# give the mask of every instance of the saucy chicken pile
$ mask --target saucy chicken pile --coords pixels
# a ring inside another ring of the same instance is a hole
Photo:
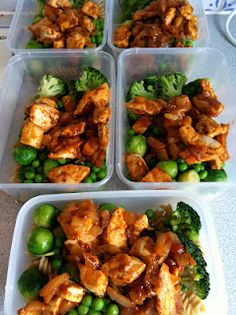
[[[137,214],[111,204],[105,204],[98,206],[91,200],[83,200],[67,204],[57,218],[65,235],[64,249],[61,254],[64,260],[71,263],[75,269],[73,276],[66,272],[55,270],[50,272],[48,282],[37,289],[41,300],[34,299],[17,313],[21,315],[29,314],[30,310],[34,309],[36,314],[49,314],[64,314],[72,309],[77,309],[78,305],[88,306],[88,295],[102,299],[107,296],[109,302],[107,308],[100,305],[100,310],[105,314],[148,314],[152,315],[157,314],[169,315],[188,314],[182,303],[182,292],[183,286],[182,279],[188,278],[187,270],[191,270],[192,274],[198,276],[191,280],[194,284],[192,292],[199,302],[207,297],[209,290],[209,276],[206,270],[206,263],[198,246],[192,240],[197,241],[201,225],[199,215],[189,206],[182,202],[178,203],[176,211],[172,211],[171,206],[165,206],[157,212],[150,209],[144,214]],[[109,312],[109,303],[117,303],[116,313]],[[26,289],[22,287],[22,275],[18,283],[23,295]],[[179,224],[189,217],[187,225]],[[76,283],[73,279],[76,274],[80,275]],[[189,285],[187,280],[185,292],[189,291]],[[89,307],[99,308],[93,303]],[[29,238],[31,243],[34,230]],[[168,228],[165,222],[168,218],[169,222]],[[40,210],[36,209],[38,216]],[[32,246],[28,247],[32,252]],[[79,306],[78,311],[81,314]]]
[[[32,24],[27,28],[32,32],[33,38],[36,42],[36,45],[31,40],[28,44],[27,48],[40,48],[37,43],[43,44],[43,48],[51,47],[59,49],[66,48],[78,48],[76,49],[90,48],[98,46],[103,42],[103,31],[104,23],[102,15],[103,11],[99,5],[92,1],[85,1],[82,6],[78,8],[72,6],[72,1],[66,0],[46,0],[46,3],[42,10],[41,15],[36,17]]]
[[[197,17],[193,15],[193,8],[187,0],[165,0],[161,1],[157,0],[158,1],[153,1],[143,9],[133,12],[132,20],[128,20],[119,26],[117,28],[114,33],[114,45],[120,48],[137,47],[185,47],[192,46],[194,41],[196,41],[198,37],[198,21]]]

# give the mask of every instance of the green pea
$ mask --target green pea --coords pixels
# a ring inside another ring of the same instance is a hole
[[[64,244],[64,238],[60,237],[61,236],[56,236],[55,241],[55,246],[58,248],[62,248]]]
[[[97,178],[97,175],[95,173],[91,172],[89,176],[92,180],[94,182],[96,182]]]
[[[82,304],[80,306],[79,304],[78,310],[78,314],[80,315],[84,315],[88,314],[89,310],[89,307]]]
[[[112,213],[117,207],[115,204],[109,203],[105,203],[101,205],[100,206],[100,211],[108,210],[108,211]]]
[[[83,298],[82,303],[83,305],[89,307],[91,306],[93,299],[94,298],[90,295],[87,295]]]
[[[101,169],[97,175],[98,180],[103,180],[105,177],[106,179],[107,173],[106,171],[102,169],[102,171]]]
[[[93,181],[91,177],[89,176],[85,178],[84,183],[88,183],[89,184],[93,183]]]
[[[53,247],[53,251],[54,255],[56,255],[60,254],[60,249],[55,247],[54,249]]]
[[[92,167],[92,163],[87,161],[86,163],[85,161],[85,164],[86,166],[91,168]]]
[[[93,174],[94,173],[97,174],[100,170],[100,168],[93,166],[91,170]]]
[[[182,172],[186,171],[188,169],[188,165],[185,163],[183,163],[179,165],[179,170]]]
[[[57,161],[62,165],[66,164],[67,162],[67,160],[65,159],[58,159]]]
[[[33,180],[29,179],[27,179],[23,181],[25,182],[23,183],[33,183]]]
[[[40,160],[37,159],[33,161],[31,165],[32,165],[32,167],[37,169],[40,165]]]
[[[182,159],[180,158],[179,158],[175,161],[179,164],[182,164],[186,162]]]
[[[51,169],[58,167],[59,166],[60,166],[59,162],[55,160],[51,159],[47,159],[44,163],[44,172],[47,176]]]
[[[25,174],[26,179],[27,179],[31,180],[34,179],[35,175],[36,174],[32,171],[26,171]]]
[[[152,209],[148,209],[145,213],[148,218],[149,219],[153,219],[154,217],[154,211]]]
[[[195,164],[194,166],[193,164],[193,169],[197,172],[199,173],[201,170],[202,169],[201,164]]]
[[[104,162],[101,168],[104,170],[107,170],[106,162]]]
[[[69,311],[68,314],[69,315],[78,315],[78,311],[77,313],[76,309],[73,309]]]
[[[135,135],[135,131],[133,129],[129,129],[128,132],[128,136],[132,136],[131,137]]]
[[[42,161],[46,160],[47,156],[47,153],[45,152],[43,152],[39,154],[39,160]]]
[[[103,34],[98,33],[96,37],[97,44],[98,46],[102,44],[103,42]]]
[[[137,120],[138,118],[138,116],[134,113],[132,111],[128,111],[128,119],[133,122]]]
[[[92,302],[92,308],[97,311],[101,311],[102,310],[104,306],[104,302],[102,298],[95,298]]]
[[[37,172],[40,174],[43,174],[43,167],[41,166],[37,168]]]
[[[101,312],[91,309],[90,308],[88,315],[101,315]]]
[[[59,256],[60,257],[55,256],[52,260],[52,268],[57,271],[59,271],[61,268],[63,263],[63,259]]]
[[[106,298],[108,297],[104,298],[104,311],[106,309],[109,304],[111,304],[112,301],[108,298]]]
[[[118,315],[119,313],[119,308],[117,304],[111,303],[113,304],[110,304],[107,308],[107,315]]]
[[[208,173],[205,169],[203,172],[202,170],[199,174],[200,179],[203,180],[207,178],[208,174]]]
[[[96,44],[96,37],[94,36],[92,36],[91,39],[90,39],[93,44]]]
[[[57,106],[59,111],[63,110],[64,108],[63,102],[60,100],[59,102],[58,100]]]
[[[42,183],[44,181],[45,177],[41,174],[36,174],[34,179],[36,183]]]
[[[205,170],[205,168],[204,164],[199,164],[200,172]]]

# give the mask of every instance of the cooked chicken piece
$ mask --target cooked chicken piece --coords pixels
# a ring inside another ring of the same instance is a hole
[[[78,137],[74,137],[74,138],[59,139],[59,142],[55,149],[53,147],[53,142],[52,140],[48,147],[54,151],[48,154],[48,158],[53,159],[77,159],[81,157],[80,147],[84,142],[84,140],[82,140]]]
[[[199,83],[202,89],[201,94],[207,97],[210,97],[216,99],[216,96],[211,85],[210,81],[207,79],[201,79],[200,78]]]
[[[67,10],[60,14],[56,21],[60,28],[63,33],[69,29],[70,29],[78,25],[79,24],[79,20],[77,16],[75,14],[74,10]]]
[[[76,106],[75,102],[74,101],[70,95],[65,95],[67,96],[63,96],[62,99],[63,105],[66,112],[73,112],[75,110]]]
[[[171,182],[172,180],[170,176],[165,172],[157,167],[155,167],[143,178],[142,178],[141,182]]]
[[[224,106],[217,100],[213,98],[205,96],[201,94],[194,96],[193,100],[192,100],[194,105],[201,113],[206,115],[212,117],[218,116],[222,111],[224,108]]]
[[[59,313],[59,310],[61,306],[63,300],[62,299],[62,298],[56,296],[54,297],[53,298],[48,306],[48,308],[49,314],[56,315]]]
[[[80,273],[80,278],[81,282],[85,287],[87,289],[92,292],[96,295],[102,297],[105,295],[108,284],[108,277],[100,270],[93,270],[93,269],[81,264],[79,265]]]
[[[166,149],[166,145],[159,140],[153,137],[153,136],[149,136],[147,140],[148,145],[154,150],[155,150],[156,155],[159,160],[164,161],[168,160],[168,154]]]
[[[98,269],[100,266],[100,262],[99,257],[87,252],[86,251],[83,255],[84,260],[84,264],[89,267],[93,269]]]
[[[53,43],[53,48],[58,49],[66,48],[65,47],[65,38],[63,37],[57,40],[54,40]]]
[[[176,37],[174,38],[181,39],[182,39],[184,34],[185,21],[183,17],[181,16],[177,16],[174,21],[172,25],[171,25],[169,30],[170,34],[171,34]]]
[[[86,1],[83,5],[81,9],[82,13],[95,19],[98,19],[101,15],[101,14],[98,4],[95,3],[91,1]]]
[[[195,40],[197,40],[198,34],[198,18],[196,16],[192,16],[192,17],[188,22],[186,28],[187,35],[192,39]]]
[[[120,48],[125,48],[129,47],[129,40],[131,36],[131,21],[126,21],[118,27],[116,29],[114,33],[114,45]]]
[[[134,12],[133,17],[133,21],[144,20],[144,21],[152,18],[157,17],[160,15],[159,4],[158,5],[157,1],[152,1],[152,2],[142,10],[137,10],[139,11]]]
[[[154,101],[153,101],[141,96],[137,96],[139,97],[135,97],[133,100],[126,104],[127,108],[137,115],[146,115],[144,114],[151,115],[158,115],[162,109],[163,109],[166,104],[166,102],[165,101],[161,99],[157,99]]]
[[[190,20],[192,17],[193,11],[193,7],[189,4],[185,4],[187,5],[184,5],[179,9],[180,13],[186,20]]]
[[[34,102],[34,104],[39,104],[46,105],[52,107],[56,109],[58,109],[56,101],[52,98],[46,97],[41,97],[37,98]]]
[[[176,160],[179,156],[181,149],[179,143],[170,143],[168,146],[168,150],[170,155],[173,160]]]
[[[120,306],[130,307],[134,307],[134,303],[126,296],[121,293],[119,289],[120,288],[108,286],[107,289],[107,293],[111,300],[115,302]]]
[[[83,49],[85,47],[85,43],[86,41],[85,37],[78,33],[74,33],[69,35],[68,36],[66,40],[67,48],[72,48]]]
[[[51,106],[40,104],[34,104],[31,106],[30,113],[30,121],[32,122],[46,131],[48,131],[52,128],[56,126],[59,120],[59,111],[53,107]]]
[[[84,16],[83,19],[83,25],[91,34],[95,29],[95,25],[93,21],[89,18],[86,16]]]
[[[97,107],[104,107],[109,103],[110,95],[110,89],[108,83],[104,83],[99,87],[93,90],[87,91],[83,96],[81,100],[80,100],[74,113],[76,115],[78,115],[82,113],[86,106],[86,105],[90,104],[94,104],[96,108]]]
[[[90,137],[86,142],[83,147],[83,150],[82,151],[84,155],[91,156],[98,150],[99,146],[99,139],[96,137]]]
[[[157,295],[157,304],[156,306],[160,315],[175,315],[180,314],[181,297],[179,295],[175,285],[175,277],[172,276],[167,265],[163,263],[159,272],[158,277],[156,281],[156,286],[155,291]]]
[[[84,293],[84,288],[79,285],[76,283],[70,282],[68,283],[64,283],[61,285],[56,293],[56,295],[62,298],[72,302],[80,303],[83,297]]]
[[[60,112],[60,117],[59,124],[61,125],[65,125],[71,123],[75,118],[73,112]]]
[[[42,142],[44,133],[44,129],[38,126],[32,122],[27,120],[24,124],[22,130],[21,134],[20,143],[23,144],[33,147],[40,150]]]
[[[189,111],[192,107],[191,103],[188,97],[189,96],[183,95],[179,96],[178,96],[170,98],[166,106],[166,111],[164,115],[165,118],[176,121],[184,117],[185,113]]]
[[[51,182],[56,183],[73,184],[77,184],[81,182],[88,176],[90,172],[90,168],[85,166],[71,164],[67,164],[67,165],[60,166],[55,168],[51,170],[50,171],[47,176]]]
[[[164,30],[168,30],[174,20],[176,16],[176,8],[172,7],[173,8],[169,8],[165,14],[162,25],[162,27]]]
[[[129,244],[133,244],[138,238],[140,236],[141,232],[149,227],[148,219],[146,215],[137,214],[137,215],[134,214],[129,212],[125,212],[124,214],[124,218],[128,226],[127,231],[128,238]]]
[[[157,236],[154,251],[153,251],[157,256],[159,264],[161,265],[165,260],[168,256],[170,252],[172,243],[172,239],[170,234],[168,233],[170,232],[165,232],[163,233],[161,232],[157,234]]]
[[[46,17],[50,19],[51,21],[55,22],[57,18],[63,11],[62,9],[53,7],[47,4],[45,4],[43,11],[44,17]]]
[[[71,6],[71,2],[68,0],[47,0],[47,4],[55,8],[70,8]]]
[[[80,261],[84,259],[84,254],[92,249],[90,248],[92,244],[93,243],[85,243],[80,240],[76,239],[67,239],[64,243],[70,254],[73,259],[75,259],[74,264],[76,264],[78,263],[77,259]],[[75,232],[74,234],[76,234]]]
[[[104,241],[109,244],[116,246],[118,248],[127,248],[127,238],[126,231],[127,225],[125,221],[124,216],[125,210],[122,208],[118,208],[113,211],[113,212],[109,223],[103,234]]]
[[[99,144],[99,148],[103,150],[106,150],[107,147],[109,142],[109,130],[105,124],[101,123],[99,123],[98,126],[98,134]]]
[[[93,122],[96,124],[100,123],[104,123],[104,124],[108,123],[111,113],[111,108],[108,106],[104,106],[106,107],[95,107],[94,111],[93,112]]]
[[[78,305],[78,303],[71,302],[64,299],[61,304],[60,309],[60,315],[65,315],[71,310],[77,307]]]
[[[149,263],[150,260],[152,255],[153,255],[154,247],[155,243],[154,242],[151,238],[147,236],[142,236],[144,237],[141,237],[137,240],[135,242],[132,246],[129,252],[130,255],[136,256],[142,259],[145,263]]]
[[[136,154],[127,154],[126,157],[126,164],[128,169],[128,173],[131,179],[136,181],[140,181],[148,172],[149,170],[144,159],[140,155]]]
[[[25,307],[18,310],[17,314],[20,315],[41,315],[44,311],[48,310],[48,305],[45,303],[38,300],[35,300],[28,302]]]
[[[133,308],[124,308],[122,309],[120,314],[123,315],[157,315],[157,311],[155,303],[155,299],[153,297],[152,299],[148,298],[144,305],[137,306]],[[139,295],[138,298],[140,298]],[[141,295],[142,297],[142,292]]]
[[[145,132],[149,127],[151,125],[152,121],[151,117],[145,116],[143,116],[139,118],[138,119],[133,126],[133,131],[134,129],[135,133],[139,133],[141,134],[145,133]]]
[[[64,127],[62,127],[61,132],[61,136],[64,137],[74,137],[79,135],[85,132],[86,123],[84,122],[80,122],[76,124],[70,124]]]
[[[211,118],[205,115],[201,115],[197,124],[196,125],[196,131],[201,134],[204,134],[212,138],[213,138],[221,134],[225,134],[228,133],[229,129],[229,124],[220,124]]]
[[[106,158],[106,151],[102,150],[98,149],[100,150],[98,150],[90,157],[91,163],[95,166],[99,168],[102,167],[103,164]]]
[[[111,260],[106,263],[102,265],[102,270],[107,276],[111,278],[111,280],[115,285],[119,286],[123,286],[131,283],[135,280],[139,278],[139,277],[143,272],[145,270],[146,266],[142,261],[135,257],[127,255],[127,254],[122,253],[116,255],[111,258]]]

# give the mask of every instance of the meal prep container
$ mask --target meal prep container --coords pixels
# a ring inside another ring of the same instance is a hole
[[[17,55],[10,60],[5,73],[2,89],[0,96],[0,109],[1,115],[0,132],[1,136],[0,143],[0,188],[20,200],[25,201],[30,198],[39,194],[45,193],[68,192],[98,190],[109,180],[113,172],[114,137],[115,85],[115,68],[112,56],[104,52],[95,52],[92,54],[87,52],[71,53],[41,54],[22,53]],[[46,74],[51,74],[59,77],[65,80],[78,79],[78,70],[84,65],[94,67],[102,71],[104,75],[108,78],[111,88],[112,96],[110,103],[112,110],[111,118],[109,123],[110,135],[109,145],[107,149],[107,175],[105,179],[99,182],[90,184],[82,183],[74,185],[68,184],[44,183],[38,184],[10,183],[16,164],[12,156],[13,146],[17,143],[19,134],[24,120],[24,114],[25,108],[29,105],[37,91],[41,77]]]
[[[116,136],[116,168],[119,178],[132,189],[195,189],[207,193],[211,192],[214,193],[218,190],[226,189],[228,187],[236,184],[236,151],[235,147],[236,131],[236,106],[234,106],[236,95],[236,91],[233,87],[227,62],[224,56],[218,50],[207,48],[190,49],[186,48],[178,49],[132,49],[124,51],[119,57],[118,65],[117,94],[117,128],[120,132]],[[230,123],[230,129],[227,146],[231,158],[226,163],[225,169],[229,180],[225,183],[219,182],[181,183],[183,182],[159,183],[152,183],[134,182],[127,179],[127,172],[125,162],[125,149],[127,138],[127,125],[128,127],[127,113],[125,105],[125,100],[130,83],[135,80],[140,80],[151,74],[163,74],[170,73],[180,71],[185,73],[189,82],[198,78],[209,78],[218,98],[225,107],[223,111],[216,120],[222,123]]]
[[[109,0],[109,8],[108,8],[110,15],[109,13],[108,34],[108,44],[112,50],[114,57],[117,58],[121,52],[125,50],[126,49],[119,48],[113,45],[113,37],[115,29],[121,24],[120,20],[121,12],[120,4],[120,0]],[[199,33],[197,41],[195,41],[194,46],[195,47],[206,47],[208,43],[208,32],[206,19],[203,5],[202,0],[189,0],[194,9],[194,15],[198,17],[199,23]]]
[[[55,49],[51,48],[45,49],[25,49],[25,47],[28,42],[32,37],[32,33],[28,30],[28,26],[32,21],[34,17],[37,13],[37,0],[18,0],[14,16],[11,24],[7,41],[9,49],[15,53],[24,52],[30,52],[45,53],[52,52],[50,53],[61,52],[65,52],[86,51],[95,52],[99,50],[102,50],[106,43],[107,39],[108,14],[108,0],[92,0],[98,3],[103,3],[105,14],[103,40],[102,44],[97,47],[93,48],[79,49]]]
[[[62,210],[66,202],[87,199],[92,199],[98,204],[111,202],[122,206],[126,209],[138,213],[142,212],[149,208],[156,209],[162,204],[170,204],[175,208],[177,203],[182,201],[190,205],[197,211],[201,218],[202,224],[202,229],[200,235],[200,240],[210,275],[211,289],[209,296],[204,302],[206,309],[206,315],[219,314],[223,315],[227,313],[227,300],[218,246],[211,216],[205,204],[199,198],[199,196],[191,194],[183,194],[182,192],[170,191],[119,191],[111,192],[99,192],[68,194],[46,195],[36,197],[28,201],[21,209],[18,215],[15,228],[11,250],[5,293],[5,306],[4,304],[5,315],[16,314],[17,309],[23,306],[24,302],[17,289],[17,282],[20,275],[27,267],[30,261],[30,258],[27,252],[27,248],[26,239],[32,228],[32,219],[35,208],[39,205],[45,203],[51,203]]]

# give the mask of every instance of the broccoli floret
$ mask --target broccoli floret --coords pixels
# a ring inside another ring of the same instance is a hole
[[[145,87],[151,86],[155,88],[157,84],[158,80],[158,76],[152,75],[153,76],[149,76],[144,79],[144,83]]]
[[[67,82],[68,95],[70,95],[74,102],[77,103],[78,99],[78,93],[75,86],[75,81],[73,80],[71,81],[68,83]]]
[[[181,283],[182,287],[186,288],[191,291],[202,299],[206,299],[209,293],[210,289],[210,279],[209,274],[206,269],[207,264],[200,249],[195,243],[188,239],[185,235],[178,233],[179,238],[184,247],[186,252],[188,252],[195,261],[197,265],[187,266],[181,276]]]
[[[202,90],[202,88],[200,84],[200,80],[202,80],[203,79],[198,79],[196,80],[191,82],[184,86],[182,92],[186,95],[191,99],[198,94],[200,94]]]
[[[70,2],[72,7],[75,8],[79,8],[87,1],[85,0],[69,0],[69,2]]]
[[[38,43],[35,39],[30,39],[32,40],[29,40],[25,47],[27,49],[41,49],[43,48],[42,44]]]
[[[66,86],[64,82],[60,79],[51,75],[44,75],[41,80],[40,82],[40,86],[38,92],[39,96],[44,96],[51,97],[65,94],[66,90]]]
[[[127,101],[129,101],[133,99],[137,96],[142,96],[147,98],[153,100],[157,98],[157,94],[156,93],[155,88],[150,85],[146,88],[145,89],[144,81],[133,81],[130,86],[127,95]]]
[[[177,232],[183,234],[190,239],[190,240],[195,241],[197,240],[199,236],[199,232],[201,228],[201,223],[200,218],[197,212],[191,207],[183,202],[179,202],[176,209],[173,213],[170,222],[171,227],[174,232]]]
[[[182,73],[174,73],[172,74],[162,75],[158,77],[156,89],[157,89],[157,93],[158,97],[165,99],[167,99],[171,97],[178,96],[182,94],[182,89],[187,80],[186,76]]]
[[[103,74],[98,70],[94,68],[90,67],[84,67],[83,70],[82,75],[79,80],[76,81],[75,86],[77,91],[79,92],[83,92],[88,90],[92,90],[97,88],[108,81],[105,75]]]
[[[182,42],[183,46],[186,47],[193,47],[194,45],[194,41],[192,40],[187,39],[183,39]]]

